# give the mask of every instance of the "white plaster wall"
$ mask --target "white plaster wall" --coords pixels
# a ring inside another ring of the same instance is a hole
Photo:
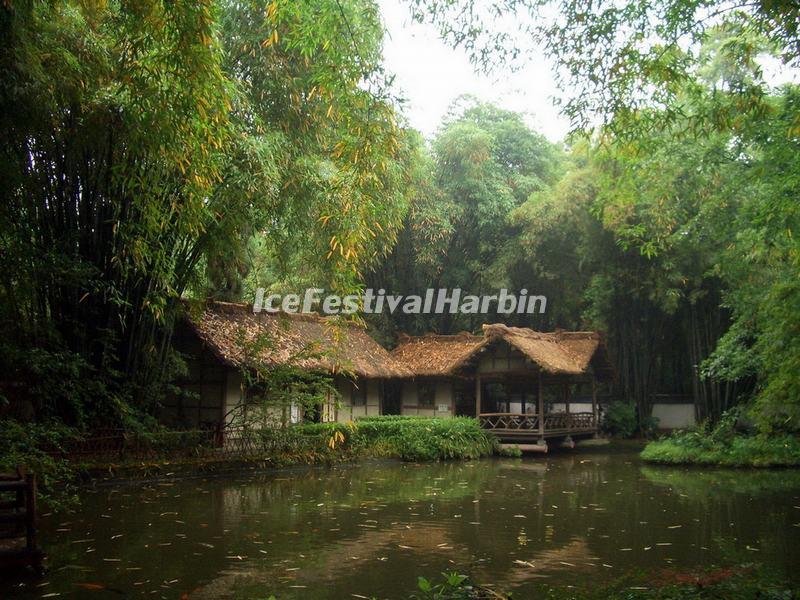
[[[231,411],[237,406],[243,402],[244,396],[244,392],[242,388],[243,379],[241,373],[236,369],[228,369],[227,372],[223,406],[223,414],[225,417],[225,425],[229,425],[231,421],[232,417]]]
[[[576,403],[570,402],[570,413],[588,412],[591,413],[592,411],[592,403]],[[565,412],[566,407],[564,403],[553,403],[551,411],[554,413],[560,413]]]
[[[353,406],[351,399],[351,381],[345,378],[338,378],[337,383],[337,388],[341,396],[340,403],[336,413],[336,420],[341,423],[345,423],[364,416],[376,416],[381,414],[381,409],[380,405],[382,380],[359,378],[356,382],[358,386],[366,386],[367,393],[365,406]]]
[[[695,425],[695,408],[693,404],[679,403],[659,403],[653,405],[652,416],[659,419],[657,427],[660,429],[678,429],[691,427]]]
[[[401,415],[435,417],[452,417],[454,414],[454,393],[452,381],[440,379],[435,381],[434,407],[419,407],[417,389],[419,383],[415,380],[407,380],[403,382],[401,396],[402,402]]]

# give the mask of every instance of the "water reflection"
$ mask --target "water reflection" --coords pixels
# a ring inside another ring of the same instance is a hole
[[[262,598],[274,593],[278,598],[404,597],[415,585],[417,575],[435,576],[448,568],[470,573],[476,580],[515,590],[520,597],[527,597],[544,584],[596,585],[634,569],[667,567],[679,571],[702,565],[730,565],[745,560],[765,562],[793,576],[791,568],[800,562],[800,472],[738,472],[665,469],[641,466],[634,451],[595,449],[534,458],[431,465],[376,464],[286,472],[272,476],[143,485],[105,489],[87,496],[79,515],[50,517],[44,528],[52,569],[43,588],[17,587],[3,590],[22,597],[41,597],[41,590],[79,598],[87,588],[112,598],[120,594],[192,598]]]

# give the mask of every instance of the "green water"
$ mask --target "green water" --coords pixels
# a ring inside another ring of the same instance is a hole
[[[527,458],[426,465],[387,463],[285,471],[268,475],[105,487],[86,494],[77,514],[46,516],[41,529],[51,572],[38,582],[0,582],[0,597],[147,598],[298,598],[407,597],[419,575],[433,577],[451,568],[527,598],[546,585],[595,586],[636,570],[682,573],[700,567],[760,562],[794,579],[800,574],[800,471],[712,471],[648,467],[639,462],[635,449],[600,447]]]

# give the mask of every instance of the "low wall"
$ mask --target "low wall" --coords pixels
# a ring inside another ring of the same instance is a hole
[[[652,409],[652,416],[658,419],[658,429],[681,429],[690,427],[695,425],[695,408],[694,404],[684,403],[655,403]]]

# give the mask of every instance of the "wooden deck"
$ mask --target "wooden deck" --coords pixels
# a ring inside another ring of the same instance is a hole
[[[480,413],[478,417],[481,427],[492,432],[504,443],[517,443],[521,444],[542,442],[547,439],[592,437],[597,431],[597,424],[594,414],[590,412],[558,413],[545,414],[543,421],[538,414],[506,413]]]

